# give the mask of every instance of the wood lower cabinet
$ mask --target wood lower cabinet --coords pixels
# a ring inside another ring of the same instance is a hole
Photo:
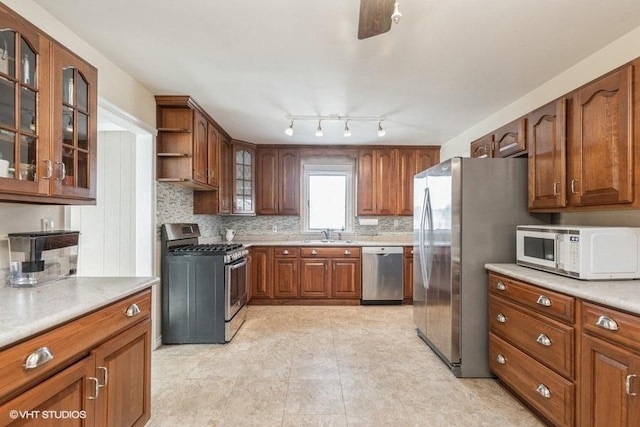
[[[252,304],[359,304],[361,296],[361,247],[286,247],[282,246],[268,247],[251,247],[252,270],[251,274]]]
[[[273,249],[274,256],[273,269],[273,276],[274,298],[296,298],[299,294],[299,254],[299,248],[288,247],[282,248],[278,247]]]
[[[65,417],[64,425],[129,426],[144,426],[150,418],[151,308],[151,291],[143,291],[77,319],[0,351],[1,372],[0,393],[0,425],[23,425],[34,421],[39,425],[60,425],[61,420],[52,413],[43,411],[55,411]],[[24,368],[25,359],[34,352],[52,354],[51,360],[40,358],[37,367],[28,370]],[[37,414],[30,412],[32,418],[11,417],[13,409],[25,414],[29,411],[41,411]]]
[[[640,425],[640,343],[638,339],[640,332],[640,317],[594,304],[582,302],[582,320],[583,332],[582,336],[581,425],[587,427],[628,427]]]
[[[488,281],[489,289],[489,362],[491,371],[510,389],[523,400],[543,418],[553,425],[560,426],[574,426],[576,421],[576,374],[575,370],[576,336],[575,318],[563,318],[565,313],[574,314],[575,299],[490,272]]]

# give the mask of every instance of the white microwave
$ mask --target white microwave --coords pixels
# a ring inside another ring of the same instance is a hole
[[[552,225],[523,225],[516,228],[516,260],[517,264],[579,279],[586,280],[640,279],[640,228]]]

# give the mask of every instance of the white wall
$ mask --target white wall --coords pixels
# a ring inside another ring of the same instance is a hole
[[[622,37],[560,74],[511,104],[493,114],[488,111],[488,117],[445,143],[441,148],[440,159],[444,160],[456,156],[468,157],[470,152],[469,143],[507,123],[518,118],[555,99],[640,56],[640,26]]]

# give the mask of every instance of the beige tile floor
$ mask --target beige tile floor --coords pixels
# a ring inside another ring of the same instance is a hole
[[[197,345],[163,346],[154,352],[152,358],[152,426],[438,426],[542,426],[540,422],[491,379],[456,379],[441,361],[416,335],[410,306],[355,306],[347,307],[249,306],[247,321],[230,344],[222,345]]]

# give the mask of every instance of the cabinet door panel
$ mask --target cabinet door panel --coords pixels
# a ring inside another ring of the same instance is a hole
[[[628,395],[626,388],[627,378],[631,375],[640,375],[640,356],[636,354],[583,333],[582,338],[582,409],[581,425],[586,427],[597,426],[607,427],[612,426],[635,426],[640,425],[640,404],[637,396]],[[637,378],[633,377],[630,392],[640,394],[640,389]]]
[[[257,213],[265,215],[273,215],[278,213],[278,193],[279,173],[278,150],[274,148],[259,148],[257,151],[257,170],[258,178],[256,182],[257,188]]]
[[[398,205],[397,212],[398,215],[413,215],[413,179],[417,169],[416,164],[417,160],[416,155],[417,154],[416,150],[410,149],[399,149],[397,158],[398,168],[398,178],[397,201]]]
[[[274,297],[279,298],[290,298],[298,296],[299,275],[298,272],[298,259],[280,258],[276,258],[274,264]]]
[[[361,298],[361,264],[359,259],[345,259],[338,258],[332,259],[331,294],[333,298]]]
[[[208,145],[208,124],[206,119],[199,111],[194,111],[193,138],[193,159],[192,157],[193,176],[194,180],[205,184],[208,182],[207,171],[208,155],[207,151]]]
[[[212,123],[208,123],[208,136],[207,141],[208,145],[207,149],[208,159],[207,166],[208,184],[214,187],[218,188],[219,176],[219,133]]]
[[[566,118],[566,99],[560,99],[545,106],[531,113],[527,121],[527,135],[529,147],[529,157],[528,161],[529,175],[528,205],[530,209],[560,207],[564,207],[566,203],[566,156],[565,152],[566,142],[565,124]]]
[[[488,158],[493,156],[492,146],[493,142],[493,134],[491,134],[474,141],[470,145],[470,157],[475,158]]]
[[[376,157],[376,192],[375,194],[376,200],[377,215],[395,215],[396,209],[398,173],[397,168],[397,150],[393,149],[378,149]]]
[[[59,414],[66,410],[72,415],[76,415],[63,420],[65,426],[82,426],[94,424],[95,408],[95,401],[87,398],[95,395],[95,358],[90,356],[72,365],[59,373],[13,399],[0,406],[0,425],[9,426],[35,425],[48,427],[61,426],[61,420],[55,417],[44,418],[43,411],[55,411]],[[29,418],[11,417],[11,411],[18,411],[22,413],[39,411],[37,419],[34,414]]]
[[[373,149],[359,150],[358,161],[357,204],[357,209],[358,215],[373,215],[377,213],[375,196],[376,180],[376,160]]]
[[[253,289],[252,294],[252,298],[273,298],[273,277],[272,268],[273,252],[271,248],[257,247],[251,248],[252,256],[252,265],[253,271],[251,275],[253,281],[252,285]]]
[[[633,172],[632,155],[633,151],[632,116],[632,65],[628,65],[620,70],[578,91],[575,97],[571,112],[573,116],[572,127],[569,138],[570,166],[569,183],[571,191],[571,203],[575,205],[593,205],[627,203],[633,202]]]
[[[230,141],[221,135],[219,142],[219,161],[220,167],[217,212],[219,214],[227,215],[231,213],[231,197],[232,177],[232,173],[231,169],[232,165],[232,147]]]
[[[300,167],[297,149],[279,149],[279,201],[279,214],[284,215],[298,215],[300,208],[300,178],[299,171]]]
[[[151,338],[150,319],[134,326],[101,345],[94,352],[96,359],[96,375],[101,383],[100,394],[96,402],[96,426],[143,426],[150,418],[150,403],[151,397],[150,390]]]
[[[330,277],[328,273],[329,259],[325,258],[320,258],[316,259],[301,259],[300,264],[301,268],[300,285],[300,297],[323,298],[330,296]]]
[[[507,157],[526,150],[527,149],[526,128],[526,118],[521,118],[502,127],[495,131],[494,132],[493,157]]]

